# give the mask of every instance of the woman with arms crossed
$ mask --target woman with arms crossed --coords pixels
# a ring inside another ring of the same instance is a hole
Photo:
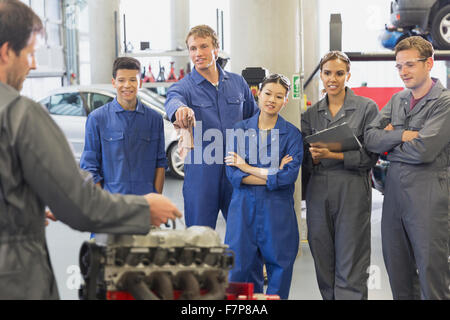
[[[233,145],[234,152],[229,152],[226,158],[227,175],[233,186],[233,193],[229,209],[225,241],[236,254],[235,266],[230,273],[230,282],[254,282],[256,292],[263,292],[263,264],[267,267],[268,281],[267,294],[277,294],[283,299],[287,299],[289,295],[293,266],[298,251],[299,237],[293,197],[295,186],[303,155],[302,136],[298,129],[279,115],[280,110],[287,104],[290,87],[289,79],[281,75],[274,74],[265,79],[261,84],[258,98],[259,112],[251,118],[235,124],[235,135],[239,138],[239,132],[244,133]],[[269,157],[273,161],[266,161]]]

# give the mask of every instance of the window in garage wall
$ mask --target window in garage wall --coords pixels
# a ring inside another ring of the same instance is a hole
[[[120,7],[121,14],[120,19],[123,19],[123,14],[126,14],[126,30],[127,42],[131,43],[135,51],[139,51],[141,41],[149,41],[151,50],[176,50],[171,47],[172,43],[171,38],[172,34],[171,25],[171,1],[165,0],[121,0]],[[216,29],[217,24],[216,19],[216,9],[221,9],[224,13],[224,39],[225,51],[227,51],[228,35],[227,28],[228,24],[229,0],[191,0],[189,3],[189,21],[191,27],[200,24],[206,24]],[[151,63],[153,75],[158,76],[159,66],[159,62],[164,66],[167,76],[173,58],[169,57],[158,57],[156,58],[140,58],[142,65],[148,67]],[[123,23],[120,30],[123,39]],[[178,69],[180,65],[174,67]]]
[[[223,12],[224,32],[224,41],[223,45],[224,51],[229,52],[230,48],[229,47],[230,40],[229,42],[229,0],[194,0],[190,2],[190,23],[191,27],[202,24],[210,25],[214,30],[218,31],[217,28],[217,8]],[[219,37],[221,38],[221,35],[219,31]]]
[[[47,35],[46,39],[48,45],[55,45],[59,46],[62,45],[61,39],[62,19],[61,20],[62,12],[62,0],[21,0],[22,2],[31,7],[34,11],[42,20],[44,24],[46,31]]]
[[[120,0],[120,16],[121,24],[119,32],[121,41],[123,41],[124,34],[123,17],[125,13],[126,21],[126,38],[127,44],[131,44],[135,52],[140,50],[140,42],[146,41],[150,42],[150,49],[156,51],[163,51],[174,50],[177,48],[171,48],[171,32],[170,9],[171,1],[165,0]],[[165,76],[167,76],[170,69],[170,63],[174,58],[165,56],[166,57],[139,58],[141,65],[146,67],[146,71],[148,71],[148,66],[151,65],[153,76],[158,77],[160,65],[165,68]],[[123,48],[123,43],[120,44]]]
[[[141,41],[149,41],[151,50],[169,50],[171,42],[170,21],[170,1],[164,0],[121,0],[120,4],[121,20],[124,13],[126,16],[126,34],[127,42],[131,42],[132,45],[135,51],[139,50]],[[120,31],[123,39],[123,24]]]
[[[131,42],[135,49],[139,48],[140,41],[150,41],[151,50],[162,50],[175,49],[170,47],[171,42],[170,1],[166,0],[121,0],[121,15],[126,14],[127,42]],[[190,10],[189,14],[191,27],[199,24],[206,24],[216,29],[216,9],[221,9],[224,13],[224,23],[226,24],[228,20],[229,4],[229,0],[192,0],[190,3]],[[228,39],[225,37],[225,45]],[[123,34],[123,27],[121,30]]]
[[[78,44],[79,48],[79,83],[82,85],[86,85],[91,83],[90,53],[89,36],[89,10],[87,5],[82,7],[79,13],[79,19],[78,32],[79,42]]]
[[[87,0],[65,0],[66,32],[66,45],[67,57],[68,83],[86,85],[91,83],[90,55],[89,34],[89,8]]]
[[[36,70],[32,71],[27,79],[24,83],[23,94],[33,98],[39,98],[40,95],[53,88],[61,86],[62,82],[62,77],[65,71],[63,39],[62,0],[20,0],[24,3],[32,8],[41,18],[46,31],[44,42],[38,49],[36,53],[36,58],[38,66]]]

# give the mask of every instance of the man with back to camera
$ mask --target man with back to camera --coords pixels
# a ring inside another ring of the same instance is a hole
[[[186,38],[186,43],[191,61],[194,65],[193,71],[168,89],[165,107],[169,118],[181,128],[188,129],[193,125],[192,120],[194,115],[197,122],[194,137],[194,148],[187,157],[190,163],[184,163],[185,176],[183,190],[186,225],[202,225],[215,228],[219,209],[226,218],[232,193],[232,187],[226,176],[224,160],[226,129],[232,129],[234,124],[255,114],[258,109],[248,85],[242,76],[229,72],[224,71],[217,63],[219,43],[216,33],[213,29],[205,25],[200,25],[191,29]],[[221,158],[220,162],[206,163],[203,152],[211,141],[197,141],[196,136],[203,136],[207,129],[219,129],[222,133],[223,143],[222,156],[212,155],[216,158]],[[199,164],[196,154],[199,150],[202,158]]]
[[[59,295],[51,265],[45,238],[45,214],[44,209],[47,204],[57,219],[80,231],[120,234],[147,234],[151,225],[157,226],[182,215],[167,197],[154,193],[143,196],[129,195],[114,195],[95,186],[90,175],[79,170],[65,136],[42,106],[19,94],[25,79],[30,70],[36,69],[35,52],[38,39],[43,33],[43,26],[41,20],[28,6],[17,0],[0,0],[0,299],[58,299]]]
[[[119,57],[114,61],[112,84],[116,90],[117,96],[113,101],[91,112],[86,120],[85,146],[80,162],[80,167],[92,173],[94,182],[102,186],[111,193],[132,194],[141,195],[153,192],[162,193],[167,163],[165,151],[163,118],[157,112],[142,104],[137,98],[138,91],[142,86],[140,75],[141,65],[137,59],[126,57]]]
[[[382,234],[383,255],[394,299],[450,299],[449,240],[450,128],[450,92],[442,86],[439,80],[430,77],[430,72],[433,66],[433,46],[421,37],[415,36],[403,40],[395,47],[396,64],[399,74],[407,89],[394,95],[371,125],[365,136],[367,150],[378,153],[388,152],[387,159],[391,162],[386,179],[381,228]]]

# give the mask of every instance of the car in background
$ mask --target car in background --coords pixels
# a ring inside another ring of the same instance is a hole
[[[403,90],[403,87],[361,87],[352,88],[355,94],[372,99],[378,106],[380,110],[384,107],[394,94]],[[371,173],[372,187],[377,190],[384,195],[384,189],[387,172],[389,168],[390,163],[387,159],[387,153],[380,155],[374,167],[372,168]]]
[[[385,34],[382,37],[382,43],[385,48],[393,49],[397,43],[407,37],[415,35],[419,35],[432,42],[435,49],[446,50],[450,50],[450,0],[395,0],[391,2],[390,13],[390,25],[386,26]]]
[[[79,163],[84,147],[85,137],[85,126],[87,115],[95,109],[115,99],[116,93],[112,85],[104,85],[74,86],[64,87],[51,91],[38,101],[47,108],[51,116],[60,127],[66,136],[72,147],[76,159]],[[184,162],[180,158],[177,150],[178,140],[177,134],[172,124],[165,113],[164,104],[165,99],[151,92],[142,89],[138,91],[138,99],[146,106],[157,112],[163,117],[164,123],[165,149],[168,161],[169,172],[177,178],[184,179]]]
[[[384,194],[386,176],[389,168],[390,162],[386,159],[386,155],[380,155],[378,160],[376,164],[372,169],[371,173],[372,187],[377,190],[382,194]]]

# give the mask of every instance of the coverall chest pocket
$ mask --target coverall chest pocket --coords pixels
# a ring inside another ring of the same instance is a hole
[[[342,122],[347,122],[348,125],[352,131],[355,136],[359,138],[359,137],[364,135],[364,113],[359,109],[355,110],[347,110],[345,114],[344,121]]]
[[[192,107],[197,108],[208,108],[212,107],[212,103],[209,101],[203,100],[199,100],[193,99],[192,102]]]
[[[213,116],[214,110],[212,102],[206,98],[203,99],[199,98],[193,98],[192,100],[192,104],[191,106],[195,113],[196,121],[203,121]]]
[[[241,96],[230,96],[232,97],[227,97],[226,100],[229,107],[236,111],[238,111],[242,109],[244,101],[244,98]]]
[[[416,131],[420,131],[423,127],[426,120],[425,116],[421,116],[417,115],[419,116],[414,116],[408,119],[407,117],[408,127],[408,129],[411,130]]]
[[[150,160],[154,160],[157,158],[158,150],[158,146],[159,136],[157,133],[151,132],[140,132],[138,135],[138,156],[147,161]]]
[[[393,114],[395,115],[392,115],[391,124],[394,128],[396,130],[403,130],[405,123],[405,116],[401,117],[397,114]]]
[[[231,119],[232,123],[242,120],[242,116],[241,118],[243,108],[244,98],[245,97],[238,95],[240,96],[231,96],[226,98],[226,100],[228,107],[227,113]]]
[[[124,133],[121,131],[107,130],[102,136],[103,141],[102,146],[105,157],[111,161],[124,159],[123,145],[124,139]]]

